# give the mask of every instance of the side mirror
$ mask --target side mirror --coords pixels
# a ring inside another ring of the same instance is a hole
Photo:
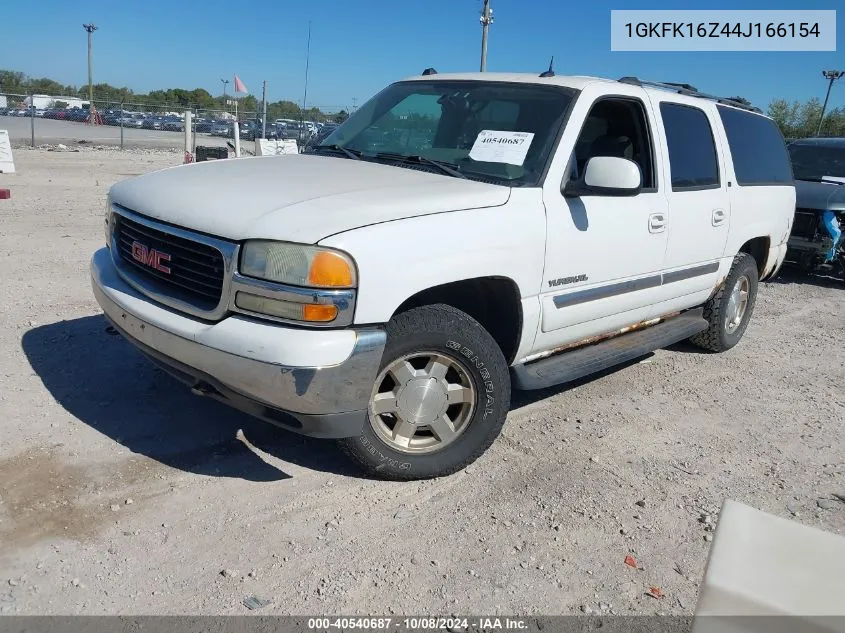
[[[565,197],[597,196],[634,196],[640,193],[642,186],[642,177],[639,166],[634,162],[623,158],[598,156],[592,158],[588,161],[582,178],[567,181],[562,192]]]

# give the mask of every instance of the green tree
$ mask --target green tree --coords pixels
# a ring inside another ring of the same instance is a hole
[[[798,123],[798,129],[799,135],[805,137],[810,136],[814,136],[818,128],[821,114],[821,105],[818,98],[815,97],[802,104],[799,110]]]
[[[25,94],[27,91],[26,83],[28,78],[24,73],[7,70],[0,70],[0,92],[16,94]]]
[[[773,119],[780,129],[785,138],[791,138],[795,136],[798,116],[798,110],[801,105],[797,102],[790,103],[783,99],[778,99],[771,102],[768,107],[768,115]]]
[[[286,100],[282,100],[274,103],[268,103],[267,110],[267,116],[268,120],[285,119],[299,119],[300,115],[300,107],[294,102]]]
[[[67,87],[49,78],[40,78],[36,79],[32,79],[28,81],[28,92],[39,94],[54,95],[63,95],[67,94]]]
[[[821,134],[822,136],[845,137],[845,106],[826,111],[822,127]]]
[[[344,122],[349,117],[349,113],[345,110],[341,110],[341,111],[331,116],[331,119],[335,122],[339,124]]]
[[[819,99],[814,97],[805,102],[794,101],[790,103],[782,99],[773,100],[769,105],[767,113],[777,124],[786,139],[790,139],[810,137],[817,134],[821,112],[821,105]],[[845,136],[845,107],[827,109],[821,129],[821,136]]]

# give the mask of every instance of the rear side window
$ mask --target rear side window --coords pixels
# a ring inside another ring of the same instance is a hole
[[[671,182],[673,191],[715,188],[720,185],[717,154],[712,132],[707,116],[702,110],[694,107],[672,103],[662,102],[660,106],[669,154]]]
[[[722,106],[717,106],[727,137],[733,161],[737,184],[742,186],[791,184],[793,180],[791,165],[783,137],[773,120],[756,114]]]

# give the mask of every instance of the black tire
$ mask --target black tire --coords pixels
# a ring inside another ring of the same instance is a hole
[[[704,317],[708,322],[708,328],[690,338],[690,342],[706,350],[714,352],[722,352],[732,348],[739,342],[748,326],[756,301],[758,286],[758,272],[756,260],[750,254],[738,253],[724,283],[715,295],[708,300],[704,307]],[[743,277],[748,283],[747,304],[740,323],[734,329],[728,328],[727,313],[732,292]]]
[[[416,454],[398,450],[376,432],[372,413],[368,413],[368,419],[361,436],[339,440],[342,450],[371,476],[389,480],[409,480],[433,478],[452,474],[476,460],[493,442],[503,427],[510,405],[511,386],[508,366],[500,348],[488,332],[472,317],[448,305],[436,304],[413,309],[395,316],[387,325],[387,342],[379,374],[392,363],[408,355],[421,352],[433,352],[459,364],[475,386],[474,405],[462,432],[452,441],[435,452]]]

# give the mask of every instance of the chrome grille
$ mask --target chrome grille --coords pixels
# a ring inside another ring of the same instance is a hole
[[[113,257],[123,277],[138,289],[164,303],[204,318],[222,318],[228,305],[228,277],[236,245],[157,222],[115,206],[113,216],[112,239]],[[165,255],[158,266],[133,255],[133,246],[143,254],[157,253]]]

